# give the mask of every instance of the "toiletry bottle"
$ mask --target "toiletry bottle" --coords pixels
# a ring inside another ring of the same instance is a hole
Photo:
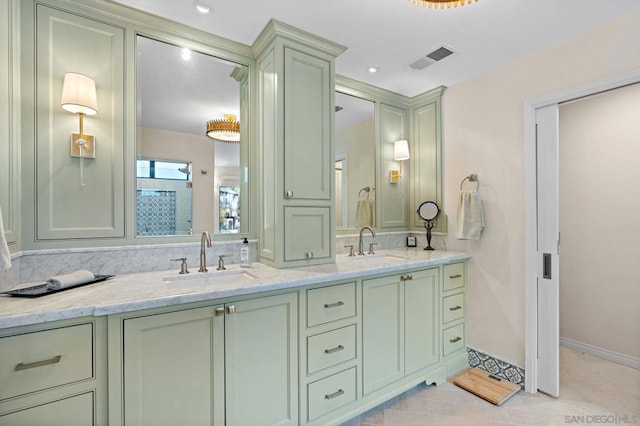
[[[249,244],[247,238],[244,238],[240,251],[240,267],[242,267],[246,268],[250,267],[250,257]]]

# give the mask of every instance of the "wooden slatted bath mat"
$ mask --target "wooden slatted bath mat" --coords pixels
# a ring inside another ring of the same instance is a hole
[[[496,376],[486,371],[476,368],[471,368],[461,374],[454,379],[454,384],[496,405],[500,405],[520,390],[520,386],[505,379]]]

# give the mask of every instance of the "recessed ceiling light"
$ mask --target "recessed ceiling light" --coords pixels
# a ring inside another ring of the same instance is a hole
[[[210,7],[208,4],[201,0],[195,0],[193,3],[194,7],[198,10],[197,11],[203,14],[206,14],[210,12]]]
[[[379,68],[377,67],[372,67],[374,66],[368,68],[368,70],[369,73],[375,73],[379,71]]]
[[[181,55],[182,59],[186,61],[191,59],[191,50],[187,48],[182,48],[181,51]]]

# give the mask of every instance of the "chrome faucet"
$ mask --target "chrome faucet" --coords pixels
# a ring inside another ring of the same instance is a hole
[[[199,260],[200,260],[200,266],[198,272],[208,272],[206,265],[206,259],[205,242],[207,247],[212,247],[211,237],[208,231],[204,231],[201,236],[201,244]]]
[[[365,230],[369,230],[374,238],[375,238],[375,231],[369,226],[365,226],[363,227],[362,227],[359,233],[359,238],[358,255],[363,255],[365,254],[363,250],[363,233]]]

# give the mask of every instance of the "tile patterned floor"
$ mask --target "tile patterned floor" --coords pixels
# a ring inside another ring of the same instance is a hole
[[[554,425],[577,424],[640,424],[640,371],[560,347],[560,399],[554,399],[541,394],[533,395],[521,391],[499,407],[489,403],[448,382],[438,386],[420,385],[384,404],[346,423],[345,426],[411,426],[444,425],[476,426],[487,425]]]

